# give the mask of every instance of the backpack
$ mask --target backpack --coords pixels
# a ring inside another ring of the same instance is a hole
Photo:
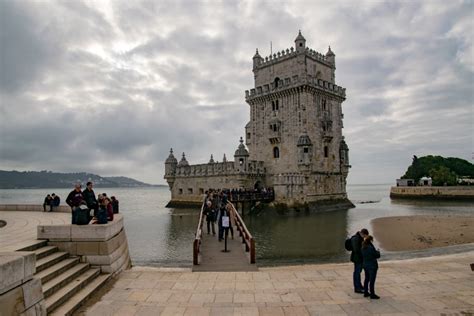
[[[345,249],[348,251],[353,251],[352,244],[352,237],[350,237],[346,239],[345,242]]]

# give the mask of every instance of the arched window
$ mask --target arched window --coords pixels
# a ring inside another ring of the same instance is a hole
[[[277,76],[274,80],[274,87],[277,88],[279,87],[280,78],[278,77]]]
[[[279,149],[278,147],[274,147],[273,150],[273,157],[275,158],[279,158],[280,154],[279,156]]]
[[[329,149],[328,146],[324,146],[324,157],[327,158],[329,153]]]

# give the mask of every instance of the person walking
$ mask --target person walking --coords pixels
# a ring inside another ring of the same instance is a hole
[[[378,263],[377,259],[380,258],[380,251],[376,250],[373,244],[373,237],[369,235],[364,238],[362,245],[363,267],[365,275],[364,286],[364,297],[369,297],[372,299],[379,299],[380,297],[375,294],[375,284],[378,268]]]
[[[206,215],[207,230],[207,234],[209,235],[212,227],[212,233],[214,237],[215,235],[215,224],[214,226],[215,220],[215,212],[213,208],[212,210],[212,203],[209,199],[208,201],[207,199],[204,211],[204,215]]]
[[[351,237],[352,250],[350,259],[354,264],[353,279],[354,293],[364,293],[364,288],[361,282],[361,274],[363,267],[363,258],[361,250],[363,241],[366,236],[370,235],[367,229],[363,228]]]

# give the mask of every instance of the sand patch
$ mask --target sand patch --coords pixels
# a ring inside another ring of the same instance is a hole
[[[447,216],[425,215],[417,216],[402,216],[377,218],[371,221],[373,233],[382,248],[389,251],[396,251],[415,250],[447,246],[452,245],[470,243],[474,243],[474,217]]]

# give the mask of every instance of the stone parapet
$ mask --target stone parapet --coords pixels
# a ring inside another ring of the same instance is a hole
[[[123,224],[123,216],[120,214],[115,214],[114,221],[101,225],[44,225],[38,226],[38,239],[44,239],[49,240],[48,244],[52,246],[57,246],[61,251],[65,251],[73,255],[80,256],[82,261],[90,263],[94,267],[100,267],[103,273],[116,273],[131,266],[126,233]]]
[[[390,194],[390,198],[398,198],[421,199],[433,199],[456,200],[474,200],[474,186],[454,186],[450,187],[438,186],[415,187],[403,186],[397,187],[391,187]]]
[[[42,205],[30,204],[0,204],[0,211],[26,211],[43,212],[44,210]],[[61,206],[53,207],[53,212],[71,213],[71,209],[69,206],[65,205],[59,205]],[[47,206],[47,210],[49,210],[49,206]]]
[[[46,315],[46,310],[41,281],[33,276],[35,272],[35,263],[36,261],[35,254],[30,252],[1,252],[0,257],[0,315]]]

